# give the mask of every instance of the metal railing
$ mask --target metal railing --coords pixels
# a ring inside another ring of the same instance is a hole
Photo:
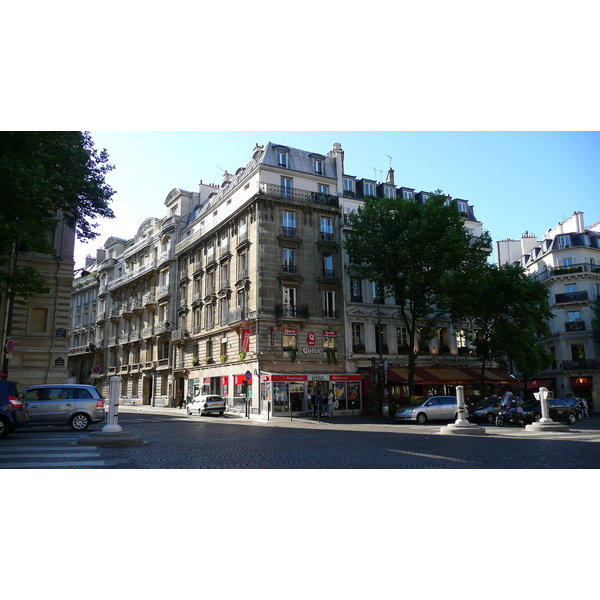
[[[565,322],[565,331],[569,332],[584,331],[586,330],[586,326],[584,321],[573,321],[569,322]]]
[[[554,276],[569,275],[586,272],[596,273],[600,274],[600,265],[598,265],[587,263],[576,263],[569,266],[550,268],[544,270],[533,275],[532,278],[535,281],[544,281]]]
[[[308,306],[302,305],[296,305],[276,304],[276,319],[284,318],[303,319],[308,319],[309,309],[308,311]]]
[[[316,204],[334,207],[339,207],[339,201],[337,197],[332,195],[320,192],[316,192],[297,188],[284,186],[276,184],[261,183],[259,187],[260,193],[269,196],[277,198],[284,198],[296,201]]]
[[[567,360],[563,361],[563,370],[583,370],[596,369],[600,365],[600,361],[596,359],[580,359],[576,360]]]
[[[555,300],[556,304],[575,302],[588,301],[588,291],[579,291],[577,292],[572,292],[555,294]]]

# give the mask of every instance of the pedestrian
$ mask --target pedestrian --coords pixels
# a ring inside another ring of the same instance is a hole
[[[323,394],[322,399],[322,416],[328,416],[328,394],[326,390]]]
[[[333,417],[334,401],[334,394],[332,390],[330,389],[327,395],[327,399],[328,415],[329,418],[335,418]]]
[[[181,390],[179,396],[179,409],[181,409],[185,407],[185,399],[183,390]]]
[[[323,415],[323,396],[319,388],[317,391],[317,408],[319,416],[322,417]]]
[[[588,405],[586,399],[581,397],[580,402],[582,410],[582,418],[585,417],[589,417],[588,409]]]
[[[314,390],[311,396],[311,400],[310,400],[313,413],[313,417],[317,418],[317,412],[318,408],[317,401],[317,394]]]

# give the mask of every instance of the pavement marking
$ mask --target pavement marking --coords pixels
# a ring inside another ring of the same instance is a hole
[[[27,451],[23,451],[16,454],[8,455],[11,459],[36,458],[51,458],[55,459],[60,458],[96,458],[100,457],[100,453],[96,452],[77,452],[74,454],[73,452],[65,453],[58,452],[46,453],[28,453]],[[0,458],[3,458],[4,453],[0,452]]]
[[[65,467],[102,467],[107,466],[105,460],[95,461],[83,461],[50,461],[46,462],[42,461],[36,462],[15,462],[3,464],[2,463],[1,468],[12,468],[16,469],[33,468]]]
[[[387,448],[388,451],[403,454],[416,456],[420,457],[438,459],[446,461],[450,461],[463,463],[467,463],[472,461],[461,459],[453,458],[445,456],[435,455],[423,453],[413,452],[403,450]]]

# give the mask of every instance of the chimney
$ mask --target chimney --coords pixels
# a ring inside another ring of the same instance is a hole
[[[394,180],[394,171],[390,166],[387,176],[386,183],[387,183],[393,186],[395,185]]]
[[[106,259],[106,250],[104,249],[98,249],[96,253],[96,262],[100,263]],[[87,267],[87,262],[86,265]]]
[[[85,258],[85,267],[87,267],[91,265],[95,262],[95,260],[92,256],[88,254]]]

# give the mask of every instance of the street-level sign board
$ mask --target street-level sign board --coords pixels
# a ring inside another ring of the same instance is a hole
[[[97,375],[101,373],[101,367],[96,365],[94,366],[93,366],[91,370],[92,374],[93,374]]]
[[[6,348],[6,352],[9,354],[12,354],[14,350],[15,344],[13,340],[12,339],[8,339],[10,340],[7,340],[5,348]]]
[[[246,379],[249,383],[251,381],[252,375],[251,371],[247,370],[245,374]]]

